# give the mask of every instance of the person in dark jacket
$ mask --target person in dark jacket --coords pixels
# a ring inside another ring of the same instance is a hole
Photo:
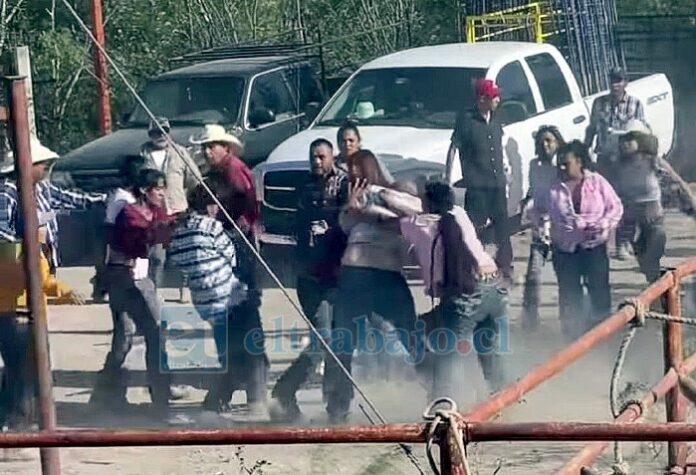
[[[502,124],[495,113],[500,102],[500,90],[492,80],[481,79],[476,82],[475,91],[477,100],[475,108],[458,115],[452,137],[452,143],[447,159],[448,164],[452,163],[455,149],[459,151],[463,179],[460,184],[466,188],[465,208],[480,233],[491,221],[497,247],[496,262],[504,277],[509,282],[512,278],[513,255],[508,222],[507,169],[503,155],[503,135]]]
[[[347,174],[336,166],[332,143],[320,138],[311,143],[309,155],[311,170],[309,178],[301,190],[295,224],[297,244],[296,253],[299,270],[297,285],[298,298],[305,314],[327,342],[331,325],[331,318],[336,296],[336,291],[341,260],[346,243],[346,237],[339,224],[339,213],[347,201]],[[280,406],[273,416],[296,420],[301,414],[294,395],[321,361],[324,353],[320,342],[314,340],[314,334],[312,342],[280,377],[271,394]]]

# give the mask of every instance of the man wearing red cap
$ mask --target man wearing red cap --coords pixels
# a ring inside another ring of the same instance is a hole
[[[507,281],[512,278],[512,265],[513,257],[508,224],[507,181],[502,142],[503,132],[501,123],[496,116],[495,112],[500,102],[500,89],[492,80],[480,79],[475,83],[476,103],[474,108],[458,115],[452,138],[452,142],[448,158],[448,164],[453,160],[455,147],[459,152],[463,179],[454,186],[466,187],[465,209],[480,233],[491,220],[497,246],[496,263]]]

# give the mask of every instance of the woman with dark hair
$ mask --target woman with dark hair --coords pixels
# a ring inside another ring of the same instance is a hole
[[[339,150],[336,162],[341,166],[345,166],[349,157],[361,149],[361,136],[357,126],[355,123],[349,121],[343,124],[337,131],[337,143]]]
[[[338,298],[334,322],[337,338],[332,340],[332,345],[346,369],[351,370],[353,352],[360,343],[364,342],[364,332],[368,325],[387,334],[380,338],[385,345],[379,351],[384,352],[386,347],[401,348],[403,356],[407,357],[411,347],[410,337],[416,320],[414,301],[405,279],[401,272],[406,261],[407,245],[400,232],[399,216],[420,212],[420,200],[412,195],[394,190],[394,183],[388,180],[377,158],[366,149],[350,156],[348,161],[350,198],[339,219],[341,226],[348,237],[347,246],[343,255],[338,286]],[[327,360],[326,381],[327,411],[332,422],[343,422],[347,418],[353,396],[353,388],[350,382],[339,369],[333,360]],[[344,331],[347,338],[338,337],[339,333]],[[392,328],[391,332],[383,332],[387,328]],[[389,200],[385,199],[385,194],[389,194]]]
[[[133,191],[135,202],[125,204],[115,219],[114,230],[109,243],[110,255],[107,265],[109,276],[109,290],[111,311],[117,314],[126,313],[132,319],[138,331],[145,337],[147,378],[154,409],[161,416],[167,416],[170,391],[168,374],[160,370],[159,301],[153,281],[148,277],[147,260],[151,246],[160,243],[167,243],[170,237],[172,220],[167,215],[164,205],[166,182],[165,174],[157,170],[145,169],[140,172]],[[141,269],[136,264],[138,263],[144,264]]]
[[[611,313],[611,294],[609,282],[609,262],[607,252],[607,244],[611,231],[617,227],[624,211],[621,201],[608,181],[599,174],[589,170],[591,163],[587,146],[576,140],[559,149],[558,157],[559,181],[551,189],[549,199],[549,214],[551,225],[551,237],[554,268],[558,279],[561,326],[565,336],[572,339],[599,323]],[[589,319],[583,317],[584,289],[586,285],[591,303],[591,314]]]
[[[559,130],[554,126],[547,125],[540,128],[535,135],[535,149],[537,158],[530,163],[529,170],[529,190],[525,199],[522,204],[523,211],[530,202],[529,216],[532,226],[532,241],[526,276],[523,300],[522,327],[528,330],[535,330],[538,326],[538,310],[540,298],[540,282],[542,269],[550,257],[550,225],[548,213],[548,198],[551,187],[558,179],[558,173],[556,156],[559,149],[566,144]]]

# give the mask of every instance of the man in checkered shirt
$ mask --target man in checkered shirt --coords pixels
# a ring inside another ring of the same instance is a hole
[[[106,194],[90,194],[75,190],[67,190],[54,185],[45,178],[46,170],[49,163],[59,156],[42,145],[36,138],[32,136],[31,140],[32,160],[33,164],[31,173],[35,188],[36,203],[40,221],[47,223],[47,233],[46,246],[43,250],[47,256],[51,267],[52,275],[59,264],[59,253],[58,224],[55,210],[60,209],[76,210],[81,209],[86,209],[95,204],[106,202]],[[0,241],[14,242],[22,240],[23,222],[19,202],[17,185],[11,176],[15,172],[11,166],[2,170],[4,178],[0,180]]]
[[[646,121],[644,107],[640,100],[626,92],[627,78],[625,71],[619,68],[615,68],[610,72],[611,88],[609,94],[599,97],[594,102],[591,113],[590,122],[586,132],[585,144],[590,148],[596,136],[596,144],[595,151],[597,158],[598,171],[613,183],[614,168],[619,155],[618,140],[619,133],[626,130],[627,125],[634,121],[639,121],[649,127]]]

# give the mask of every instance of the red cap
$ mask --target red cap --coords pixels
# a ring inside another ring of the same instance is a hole
[[[495,83],[495,82],[489,79],[477,79],[475,86],[476,97],[485,97],[491,99],[495,98],[500,97],[500,89]]]

